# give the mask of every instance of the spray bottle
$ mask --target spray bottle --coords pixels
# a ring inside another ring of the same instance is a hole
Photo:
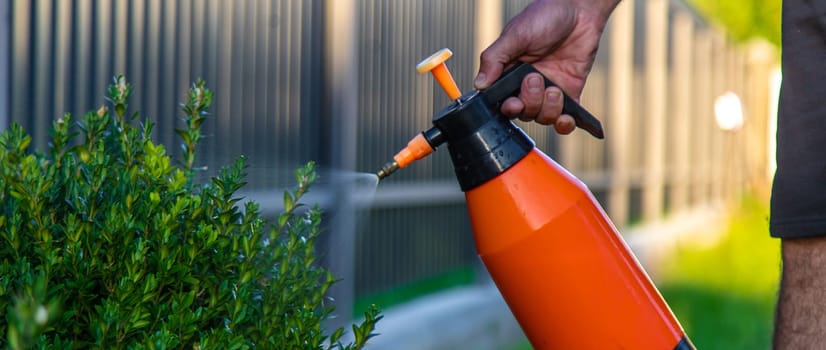
[[[521,63],[504,72],[500,79],[484,90],[461,94],[444,63],[453,53],[444,48],[417,65],[419,73],[431,72],[454,102],[433,116],[434,126],[413,138],[377,175],[382,178],[432,153],[435,148],[446,142],[460,187],[464,191],[478,254],[533,347],[537,349],[694,349],[679,323],[604,211],[584,184],[537,148],[525,133],[499,112],[501,104],[508,97],[518,95],[522,80],[527,74],[538,71],[529,64]],[[603,135],[600,121],[565,94],[563,112],[573,117],[578,127],[601,139]],[[545,85],[550,87],[554,83],[545,77]]]

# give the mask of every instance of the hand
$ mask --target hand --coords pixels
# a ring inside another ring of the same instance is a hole
[[[592,67],[605,23],[619,0],[535,0],[508,23],[499,38],[482,52],[479,72],[474,83],[475,87],[480,90],[489,87],[501,74],[505,67],[517,61],[530,63],[558,85],[561,89],[554,87],[544,88],[542,77],[537,74],[530,74],[523,80],[520,95],[505,100],[500,110],[507,116],[527,121],[534,120],[543,125],[553,125],[559,134],[568,134],[574,130],[575,126],[572,116],[561,114],[563,105],[562,91],[567,92],[569,96],[578,101],[588,74]]]

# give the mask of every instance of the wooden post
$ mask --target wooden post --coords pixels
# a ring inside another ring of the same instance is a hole
[[[742,134],[742,130],[732,131],[727,133],[731,146],[731,151],[729,154],[731,161],[727,162],[731,172],[730,176],[727,183],[728,189],[728,194],[727,199],[730,200],[734,199],[740,188],[740,181],[739,176],[741,164],[740,139]],[[736,63],[736,54],[729,44],[725,37],[720,39],[726,58],[726,73],[725,77],[726,81],[724,85],[717,93],[721,94],[726,91],[731,91],[736,93],[740,96],[742,96],[737,88],[737,71],[738,67]]]
[[[33,42],[29,43],[36,54],[32,58],[33,70],[31,74],[33,88],[32,93],[33,111],[26,111],[25,116],[31,116],[30,132],[32,136],[33,147],[45,147],[47,142],[47,131],[51,124],[51,120],[47,120],[44,116],[53,116],[52,96],[55,94],[53,82],[54,69],[52,65],[55,53],[52,47],[54,36],[52,30],[52,16],[55,11],[51,3],[34,1],[31,6],[34,13]],[[49,103],[38,103],[34,101],[49,101]]]
[[[98,62],[94,61],[91,54],[91,35],[94,25],[95,18],[92,16],[94,3],[90,0],[80,0],[75,2],[74,15],[74,31],[71,44],[75,54],[75,58],[68,68],[72,71],[75,77],[91,77],[93,73],[93,68]],[[106,89],[92,90],[95,85],[96,81],[102,81],[108,77],[95,75],[93,79],[87,78],[85,84],[81,84],[77,81],[72,81],[68,82],[69,89],[66,93],[67,97],[73,101],[73,109],[65,111],[78,114],[85,109],[93,108],[94,104],[89,102],[92,96],[91,91],[102,92]],[[127,75],[127,79],[131,81],[133,77]],[[82,85],[82,89],[77,87]]]
[[[503,7],[502,0],[478,0],[476,6],[475,52],[476,52],[475,68],[478,72],[479,62],[479,54],[497,39],[502,29]]]
[[[62,1],[55,4],[55,21],[52,25],[55,32],[53,71],[51,82],[52,82],[52,110],[49,121],[58,118],[67,112],[72,112],[67,108],[71,103],[71,86],[70,71],[72,67],[70,45],[72,42],[72,31],[73,23],[76,19],[72,14],[72,3],[68,1]]]
[[[735,174],[732,185],[734,189],[732,200],[737,200],[749,186],[748,179],[749,164],[747,160],[749,144],[747,144],[748,136],[750,130],[755,125],[744,125],[743,128],[737,131],[734,136],[736,150],[734,166]],[[731,78],[730,89],[740,97],[741,105],[744,109],[743,114],[744,119],[747,112],[745,103],[749,97],[746,92],[745,79],[745,56],[743,51],[728,40],[725,42],[729,52],[731,63]]]
[[[712,135],[711,146],[715,151],[712,157],[712,166],[713,170],[712,183],[712,197],[717,200],[721,200],[725,198],[726,184],[728,164],[729,160],[726,154],[728,150],[726,143],[729,135],[726,134],[715,125],[714,131]],[[719,94],[724,91],[726,66],[725,65],[725,58],[721,51],[722,40],[718,34],[711,34],[711,65],[712,69],[711,80],[711,88],[709,93],[716,99]]]
[[[611,18],[610,28],[609,103],[609,118],[608,122],[612,131],[612,137],[608,139],[611,158],[611,183],[608,193],[608,212],[614,223],[619,227],[624,227],[628,220],[629,189],[630,133],[633,96],[633,42],[634,0],[620,2]]]
[[[749,159],[752,165],[750,176],[759,184],[765,185],[769,183],[773,172],[770,165],[772,160],[771,141],[775,136],[772,130],[776,115],[777,97],[773,83],[773,78],[776,61],[772,45],[761,41],[752,43],[747,46],[748,58],[746,80],[746,84],[748,100],[746,106],[747,125],[755,127],[750,128],[749,141],[758,146],[750,147]]]
[[[9,124],[11,109],[9,105],[9,98],[10,92],[9,88],[10,82],[9,72],[10,54],[10,50],[11,46],[9,40],[11,29],[10,1],[0,1],[0,131],[5,130]]]
[[[358,67],[358,17],[356,0],[328,0],[323,4],[325,8],[325,46],[328,53],[325,58],[327,80],[330,90],[327,92],[331,126],[330,158],[332,169],[348,171],[355,169],[357,147],[357,97],[359,72]],[[352,316],[355,290],[355,218],[356,212],[350,194],[349,183],[336,194],[337,210],[330,222],[329,243],[327,266],[339,281],[330,288],[329,295],[336,300],[336,313],[338,317],[330,320],[330,327],[341,327],[348,323]]]
[[[650,221],[658,219],[663,211],[665,172],[665,121],[667,101],[667,75],[666,66],[667,60],[668,6],[669,2],[665,0],[647,0],[646,5],[645,80],[645,117],[644,164],[645,172],[644,176],[642,209],[643,220]]]
[[[691,175],[692,174],[693,205],[702,204],[709,201],[710,187],[713,180],[712,165],[715,154],[722,152],[712,146],[712,139],[719,131],[715,121],[714,108],[714,102],[717,96],[711,84],[713,67],[711,39],[707,30],[695,32],[694,47],[695,66],[694,99],[696,109],[691,121],[693,131],[690,144],[693,150]]]
[[[670,207],[672,211],[678,212],[685,209],[688,203],[688,191],[690,151],[689,138],[694,115],[692,89],[692,49],[694,25],[691,15],[684,12],[677,12],[674,17],[672,37],[673,75],[673,108],[671,128],[671,136],[669,140],[671,164],[670,177],[671,184]]]

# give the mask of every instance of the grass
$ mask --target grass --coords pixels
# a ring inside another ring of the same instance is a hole
[[[658,273],[657,286],[697,349],[707,350],[770,349],[773,323],[773,315],[780,269],[779,241],[768,236],[768,208],[766,200],[750,196],[743,199],[733,212],[721,239],[714,245],[683,243],[672,254],[663,259],[657,266]],[[528,350],[532,348],[526,339],[513,346],[510,350]]]
[[[663,272],[658,284],[660,291],[698,349],[770,349],[774,307],[780,270],[779,241],[769,237],[767,220],[768,212],[766,201],[747,196],[733,214],[725,231],[725,235],[718,244],[708,247],[686,244],[679,247],[673,256],[663,261]]]

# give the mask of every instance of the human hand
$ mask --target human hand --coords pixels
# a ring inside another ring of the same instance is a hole
[[[608,18],[619,0],[535,0],[509,22],[498,39],[481,53],[480,68],[474,83],[476,89],[486,89],[501,75],[506,66],[518,61],[530,63],[560,87],[544,88],[543,78],[538,74],[529,74],[523,81],[519,97],[512,97],[503,102],[501,110],[506,116],[527,121],[534,120],[543,125],[553,125],[559,134],[568,134],[574,130],[576,124],[571,116],[562,114],[563,101],[562,90],[578,102],[588,74],[592,68],[601,36]]]

